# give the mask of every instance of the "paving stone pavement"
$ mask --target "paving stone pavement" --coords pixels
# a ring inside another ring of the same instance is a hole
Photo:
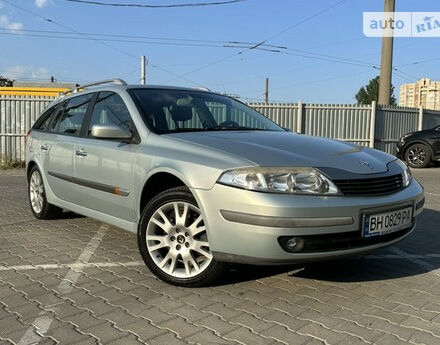
[[[33,218],[28,206],[23,170],[0,174],[0,344],[247,344],[251,345],[264,344],[440,344],[440,167],[415,172],[416,177],[424,184],[426,193],[426,208],[414,233],[396,246],[376,251],[367,256],[303,266],[271,267],[233,266],[218,285],[207,288],[180,288],[168,285],[155,278],[143,264],[139,255],[135,235],[91,219],[68,213],[58,220],[40,221]]]

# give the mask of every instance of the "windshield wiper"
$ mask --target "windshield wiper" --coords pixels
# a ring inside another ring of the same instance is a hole
[[[214,126],[216,127],[208,127],[204,129],[207,131],[224,131],[243,130],[262,131],[267,131],[267,129],[257,128],[246,127],[242,126],[236,127],[218,126]]]
[[[185,132],[195,132],[214,131],[244,131],[242,130],[249,131],[271,131],[267,129],[256,128],[244,127],[225,127],[215,126],[217,127],[196,128],[178,128],[161,133],[164,134],[169,134]]]
[[[173,133],[184,132],[192,132],[205,131],[205,129],[203,128],[177,128],[173,130],[170,130],[167,134]]]

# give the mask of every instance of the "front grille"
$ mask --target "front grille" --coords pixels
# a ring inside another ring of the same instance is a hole
[[[402,174],[399,174],[391,176],[376,178],[357,179],[349,180],[336,180],[334,181],[337,186],[344,195],[351,196],[370,196],[385,195],[394,193],[400,191],[403,187],[403,178]]]

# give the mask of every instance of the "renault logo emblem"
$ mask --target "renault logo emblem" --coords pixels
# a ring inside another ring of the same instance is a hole
[[[359,162],[361,166],[372,169],[374,168],[370,165],[370,163],[365,161],[361,161]]]

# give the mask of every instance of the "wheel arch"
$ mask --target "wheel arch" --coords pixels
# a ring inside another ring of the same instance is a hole
[[[430,144],[426,141],[422,139],[416,139],[406,144],[403,150],[403,157],[404,159],[407,151],[412,145],[419,144],[425,145],[430,150],[431,156],[434,156],[434,152]]]
[[[188,184],[177,174],[173,172],[163,170],[161,171],[156,171],[150,174],[144,182],[141,193],[140,193],[138,205],[140,214],[149,201],[157,195],[162,192],[169,189],[176,187],[184,186],[188,187]]]
[[[29,175],[33,167],[36,166],[39,168],[37,164],[34,160],[30,160],[28,164],[26,170],[26,176],[28,181],[29,179]]]
[[[39,162],[35,159],[31,159],[27,164],[26,169],[26,178],[27,182],[29,179],[29,175],[32,169],[35,167],[39,170],[44,182],[45,182],[45,185],[47,185],[47,183],[44,172]]]

